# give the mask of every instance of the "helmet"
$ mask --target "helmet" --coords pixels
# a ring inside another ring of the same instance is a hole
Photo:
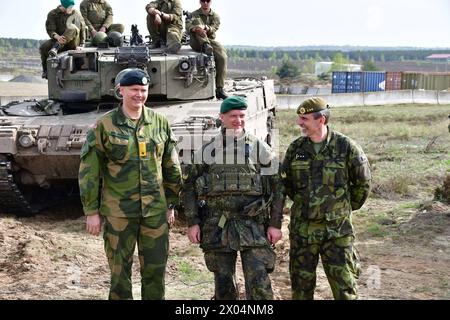
[[[94,46],[98,46],[98,44],[103,43],[105,43],[107,40],[107,34],[103,32],[97,32],[93,38],[92,39],[92,43]]]
[[[123,44],[123,39],[122,34],[116,31],[112,31],[108,33],[107,40],[109,44],[110,47],[121,47]]]

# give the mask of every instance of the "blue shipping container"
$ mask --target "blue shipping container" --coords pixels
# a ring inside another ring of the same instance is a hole
[[[386,83],[386,72],[364,72],[363,79],[363,90],[361,91],[368,92],[385,91]]]
[[[362,85],[363,75],[362,77],[363,72],[347,72],[347,77],[346,92],[350,93],[355,92],[361,92],[363,87]]]
[[[345,93],[346,91],[347,77],[347,72],[333,72],[332,75],[332,93]]]

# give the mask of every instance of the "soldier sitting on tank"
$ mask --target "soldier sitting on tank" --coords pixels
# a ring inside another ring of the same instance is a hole
[[[121,34],[124,32],[124,24],[113,24],[113,11],[111,5],[107,1],[103,0],[83,0],[80,5],[80,11],[89,30],[91,37],[94,38],[97,33],[100,32],[104,33],[117,32]]]
[[[203,52],[207,54],[214,54],[216,69],[216,95],[217,99],[225,99],[227,96],[223,89],[227,72],[227,56],[226,51],[222,45],[217,41],[215,40],[217,31],[220,25],[220,19],[217,13],[211,9],[211,0],[200,0],[200,8],[192,13],[192,19],[187,24],[186,28],[190,34],[190,45],[194,50]]]
[[[151,44],[150,48],[158,48],[166,44],[169,53],[177,53],[181,48],[182,28],[183,30],[182,21],[182,9],[180,0],[155,0],[146,5],[147,19],[147,27],[149,31],[152,44]]]
[[[61,0],[61,5],[49,12],[46,22],[46,30],[51,39],[43,43],[40,47],[40,52],[43,70],[42,78],[47,78],[47,60],[49,56],[56,56],[58,52],[77,49],[83,46],[85,41],[85,23],[83,17],[77,10],[72,7],[76,4],[74,0]]]

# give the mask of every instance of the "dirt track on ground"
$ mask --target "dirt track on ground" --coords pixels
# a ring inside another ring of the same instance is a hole
[[[0,299],[106,299],[108,290],[109,273],[103,250],[103,242],[101,238],[87,235],[84,231],[84,219],[79,208],[75,205],[60,209],[53,209],[34,217],[28,218],[0,215]],[[410,220],[399,226],[399,237],[372,237],[364,233],[359,235],[357,244],[361,257],[363,273],[359,281],[360,299],[450,299],[450,268],[450,207],[437,202],[426,212],[415,212]],[[196,246],[189,244],[186,236],[184,223],[178,222],[171,231],[170,244],[170,256],[168,264],[166,281],[167,285],[166,299],[210,299],[213,294],[213,281],[211,275],[206,269],[200,249]],[[284,238],[277,246],[278,265],[272,276],[274,291],[276,299],[290,299],[290,283],[288,269],[288,259],[289,245],[287,229],[288,217],[284,217]],[[326,278],[321,268],[319,268],[316,299],[333,299]],[[135,298],[140,298],[138,259],[135,255],[133,275],[134,294]],[[238,268],[238,280],[242,297],[244,297],[244,284],[241,268]]]

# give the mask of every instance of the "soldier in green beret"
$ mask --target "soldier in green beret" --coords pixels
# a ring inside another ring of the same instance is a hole
[[[174,220],[174,205],[178,204],[178,199],[181,182],[181,171],[176,148],[176,139],[165,116],[155,113],[144,105],[148,95],[149,79],[145,71],[138,69],[127,69],[118,74],[116,79],[123,101],[119,107],[101,117],[89,132],[81,152],[81,162],[79,170],[79,183],[81,199],[86,217],[86,229],[90,234],[99,235],[103,219],[105,249],[111,273],[109,299],[133,299],[131,276],[133,258],[136,243],[138,247],[140,266],[142,299],[164,299],[165,291],[165,271],[168,255],[168,240],[169,226]]]
[[[146,5],[147,19],[147,26],[152,41],[151,48],[158,48],[163,45],[167,45],[167,50],[171,53],[177,53],[181,48],[181,42],[183,26],[182,23],[182,8],[180,0],[155,0]]]
[[[197,244],[203,249],[206,266],[214,274],[215,284],[215,300],[233,300],[239,298],[235,277],[237,253],[240,252],[245,280],[246,294],[247,299],[274,299],[271,284],[268,274],[273,271],[275,264],[275,254],[272,248],[281,238],[281,232],[283,197],[282,186],[278,177],[278,162],[268,145],[245,130],[247,100],[238,96],[231,96],[222,102],[220,112],[222,127],[221,132],[204,145],[194,156],[194,163],[187,168],[184,178],[183,201],[188,224],[188,238],[192,243]]]
[[[122,34],[124,31],[124,24],[113,24],[113,11],[111,5],[105,0],[83,0],[80,5],[80,11],[84,19],[87,26],[92,37],[93,38],[97,32],[102,32],[107,33],[115,31]]]
[[[43,69],[42,78],[47,78],[47,60],[49,56],[56,56],[58,52],[77,49],[85,44],[85,22],[80,12],[73,8],[75,4],[75,0],[61,0],[61,4],[55,9],[51,10],[48,14],[46,22],[46,29],[50,39],[44,42],[40,47],[41,60]]]
[[[298,121],[301,131],[301,137],[292,142],[288,148],[280,170],[280,176],[283,182],[286,194],[293,202],[289,227],[290,235],[290,273],[293,299],[313,299],[316,282],[316,268],[320,257],[335,299],[357,299],[357,279],[359,275],[359,261],[354,244],[354,231],[352,223],[352,211],[361,208],[369,194],[371,186],[371,175],[368,160],[362,149],[351,139],[329,127],[330,107],[323,98],[311,98],[304,101],[297,109]]]
[[[220,26],[220,18],[218,14],[211,9],[211,0],[200,0],[200,8],[192,13],[192,17],[187,24],[186,28],[190,35],[190,45],[194,50],[203,52],[207,54],[214,54],[216,69],[216,95],[217,99],[223,99],[227,98],[223,88],[224,88],[227,71],[227,56],[225,48],[216,40],[216,33]]]

